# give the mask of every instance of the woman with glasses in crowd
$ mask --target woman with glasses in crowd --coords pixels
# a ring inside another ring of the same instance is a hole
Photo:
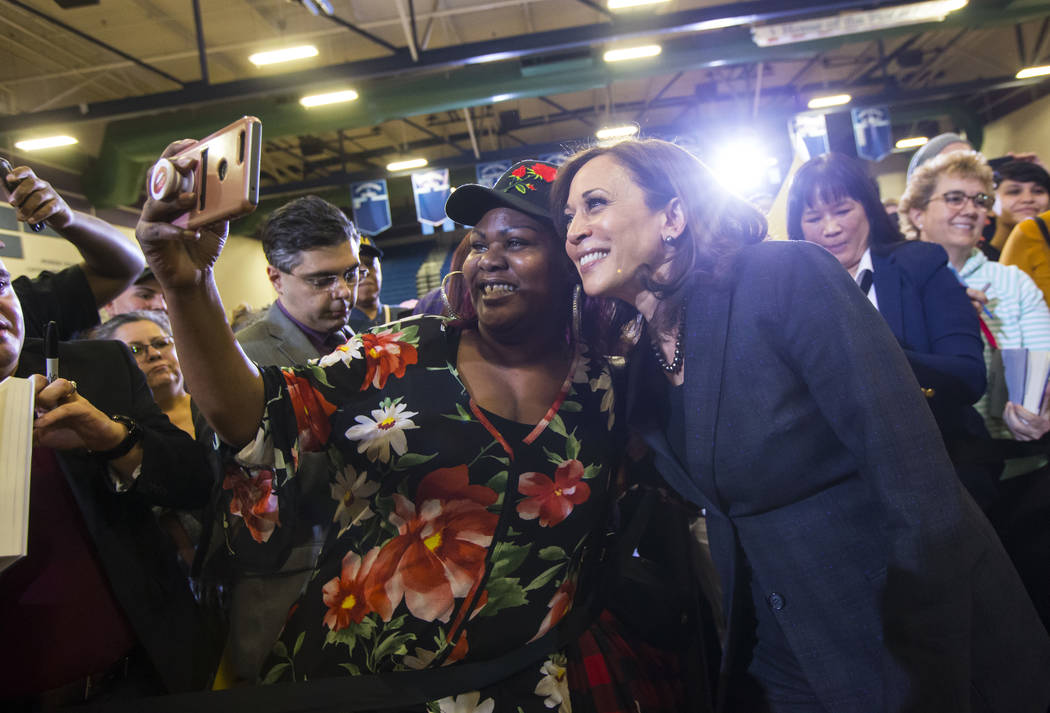
[[[588,295],[617,298],[636,308],[646,321],[646,334],[630,359],[626,416],[653,450],[665,479],[682,495],[705,509],[712,554],[721,578],[727,620],[719,710],[737,712],[988,711],[1042,713],[1050,702],[1050,643],[991,526],[958,483],[907,360],[886,324],[831,253],[803,242],[765,241],[766,223],[758,212],[724,188],[704,165],[675,144],[632,140],[580,152],[560,168],[551,203],[565,215],[566,245]]]
[[[91,339],[113,339],[126,343],[143,373],[158,405],[172,423],[192,436],[196,436],[190,396],[185,389],[183,377],[168,318],[162,311],[135,311],[117,315],[92,331]]]
[[[859,160],[832,152],[812,159],[801,167],[793,179],[788,198],[788,234],[791,239],[815,243],[830,251],[855,280],[869,301],[878,309],[904,351],[934,415],[961,478],[981,501],[989,501],[988,482],[996,475],[970,462],[970,442],[988,437],[981,419],[972,405],[982,397],[986,383],[978,318],[956,274],[949,266],[945,250],[936,245],[904,240],[892,225],[879,201],[878,188]]]

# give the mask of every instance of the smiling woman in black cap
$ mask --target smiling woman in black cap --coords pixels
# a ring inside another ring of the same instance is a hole
[[[358,335],[316,364],[295,369],[257,368],[242,356],[229,330],[209,270],[221,247],[214,235],[190,236],[166,222],[180,206],[148,201],[136,232],[165,292],[189,387],[218,434],[237,449],[241,471],[226,475],[232,548],[239,554],[276,549],[302,506],[296,476],[299,452],[322,451],[332,460],[332,534],[262,673],[265,683],[356,676],[344,690],[348,710],[512,711],[587,710],[679,710],[673,683],[665,686],[640,663],[659,659],[624,643],[612,625],[594,624],[589,612],[616,464],[625,439],[613,410],[612,373],[596,347],[573,335],[573,287],[578,281],[555,234],[547,204],[555,166],[535,161],[516,164],[492,189],[469,185],[454,193],[446,208],[451,218],[474,227],[453,301],[460,318],[411,317]],[[599,324],[590,311],[576,323]]]

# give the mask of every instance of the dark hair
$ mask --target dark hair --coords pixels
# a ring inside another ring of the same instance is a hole
[[[997,189],[1003,180],[1011,180],[1019,182],[1029,182],[1039,184],[1050,194],[1050,173],[1034,162],[1013,160],[1004,164],[995,170],[995,184]]]
[[[338,207],[314,195],[307,195],[295,199],[273,211],[266,219],[261,228],[260,235],[265,256],[270,265],[286,273],[292,271],[301,261],[300,252],[316,248],[339,245],[349,240],[356,244],[360,239],[357,229]]]
[[[686,223],[684,231],[674,242],[670,273],[666,282],[657,281],[648,269],[641,276],[643,285],[661,300],[676,295],[697,277],[719,277],[741,247],[764,240],[767,228],[766,219],[752,205],[723,186],[710,169],[686,150],[672,143],[657,139],[633,139],[606,146],[595,146],[576,153],[560,169],[551,194],[552,215],[559,217],[559,231],[563,236],[568,229],[563,214],[573,178],[584,165],[598,156],[607,155],[623,166],[644,193],[647,206],[652,210],[664,209],[675,197],[681,201]]]
[[[633,310],[628,310],[617,300],[587,297],[581,290],[580,310],[581,314],[581,336],[593,356],[608,355],[618,352],[617,348],[620,332],[623,326],[633,316]],[[565,279],[565,294],[554,298],[561,301],[564,306],[564,312],[550,314],[551,319],[565,319],[566,337],[571,326],[572,294],[575,285],[582,284],[578,272],[562,246],[559,236],[550,222],[530,215],[530,217],[549,231],[549,243],[555,260]],[[445,290],[451,307],[459,317],[458,325],[473,327],[477,325],[477,316],[466,280],[459,276],[454,276],[445,282]],[[472,235],[471,230],[464,237],[454,251],[450,266],[450,272],[461,271],[471,251]]]
[[[789,240],[805,240],[800,223],[806,209],[820,202],[830,205],[847,198],[855,200],[863,207],[869,226],[869,247],[877,250],[900,242],[904,239],[889,217],[881,200],[877,183],[867,173],[864,163],[847,155],[836,153],[827,153],[809,160],[797,171],[789,190],[787,204],[787,227]]]
[[[117,329],[125,325],[142,321],[152,322],[162,329],[167,336],[172,336],[172,330],[167,314],[158,310],[142,310],[123,313],[113,316],[105,322],[84,333],[81,338],[90,340],[115,339],[114,335]]]

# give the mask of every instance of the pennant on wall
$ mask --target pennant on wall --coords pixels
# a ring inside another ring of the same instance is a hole
[[[354,221],[359,231],[365,235],[374,236],[390,228],[392,224],[387,183],[385,179],[355,183],[351,185],[351,195]]]
[[[508,160],[506,161],[501,161],[482,163],[476,164],[476,179],[478,184],[488,188],[492,188],[500,176],[505,172],[510,169],[512,162]]]
[[[450,193],[448,169],[435,169],[411,174],[412,183],[417,214],[417,220],[421,223],[423,234],[432,234],[436,226],[444,225],[446,230],[454,230],[454,224],[445,215],[444,206]]]
[[[795,152],[805,161],[828,152],[829,148],[826,118],[823,114],[799,114],[792,119],[790,127]]]
[[[890,154],[892,147],[892,136],[890,114],[887,107],[870,107],[851,110],[852,123],[857,151],[859,157],[873,161],[878,161]]]

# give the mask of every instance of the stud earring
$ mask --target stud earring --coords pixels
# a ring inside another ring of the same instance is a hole
[[[443,277],[439,289],[442,300],[448,313],[449,318],[453,320],[459,320],[460,316],[453,307],[446,291],[446,282],[455,275],[464,275],[462,271],[457,270],[450,272]]]

